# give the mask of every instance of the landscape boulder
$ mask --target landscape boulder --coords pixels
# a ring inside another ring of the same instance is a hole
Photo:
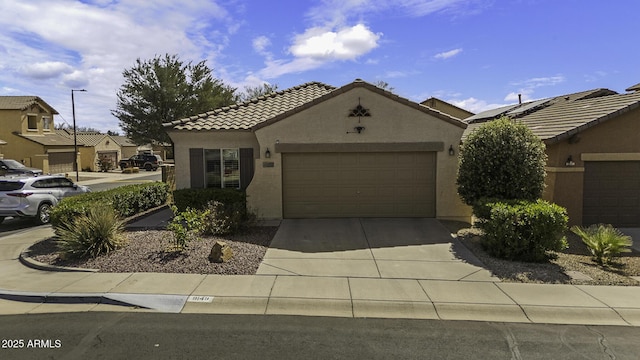
[[[228,262],[233,256],[232,248],[225,242],[221,241],[216,241],[213,246],[211,251],[209,257],[208,257],[211,262],[218,263]]]

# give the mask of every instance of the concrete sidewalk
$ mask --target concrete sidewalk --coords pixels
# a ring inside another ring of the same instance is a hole
[[[36,270],[25,266],[19,260],[21,253],[33,243],[53,235],[49,226],[28,230],[0,239],[0,314],[87,311],[152,311],[194,313],[251,314],[275,314],[321,316],[431,319],[539,323],[640,326],[640,287],[590,286],[503,283],[494,278],[484,277],[480,280],[465,278],[404,278],[339,274],[322,276],[298,274],[266,274],[251,276],[230,276],[191,274],[125,273],[119,274],[75,271],[65,272]],[[396,247],[374,247],[372,251],[383,258],[390,253],[403,250]],[[297,256],[302,258],[309,253],[299,248]],[[411,251],[422,251],[418,246]],[[272,249],[280,250],[277,243]]]

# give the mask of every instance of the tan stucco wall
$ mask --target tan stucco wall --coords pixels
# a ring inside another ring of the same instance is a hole
[[[101,152],[114,152],[118,154],[114,164],[114,169],[118,168],[118,161],[122,159],[120,146],[111,138],[107,136],[94,146],[85,146],[79,147],[80,156],[81,160],[80,165],[80,169],[84,169],[89,168],[93,171],[100,171],[100,167],[98,165],[99,156]]]
[[[48,172],[48,160],[45,151],[45,146],[39,144],[25,139],[13,133],[15,132],[23,134],[36,135],[53,132],[55,119],[51,113],[35,104],[29,109],[23,111],[19,110],[0,110],[0,138],[8,143],[3,146],[3,157],[7,159],[12,159],[23,162],[25,165],[42,169],[45,173]],[[35,115],[37,118],[37,129],[33,130],[28,130],[28,115]],[[44,131],[42,117],[48,117],[51,121],[49,131]]]
[[[256,131],[255,135],[259,144],[259,157],[256,161],[254,178],[247,190],[249,206],[257,210],[261,218],[282,218],[282,154],[275,151],[276,143],[379,143],[442,142],[445,150],[437,152],[436,179],[436,217],[443,219],[470,221],[471,210],[462,203],[457,193],[455,182],[457,167],[457,157],[448,154],[449,145],[453,145],[457,156],[458,148],[463,131],[461,127],[430,115],[363,88],[356,88]],[[358,105],[359,101],[362,106],[370,111],[371,117],[362,117],[360,124],[357,117],[348,117],[349,112]],[[365,127],[361,134],[354,133],[354,127],[359,125]],[[268,147],[272,155],[270,159],[265,159],[264,154]],[[274,167],[264,167],[262,162],[272,162]],[[184,160],[176,158],[176,165]]]
[[[599,124],[580,133],[574,139],[566,140],[547,146],[548,164],[545,194],[544,198],[566,208],[569,215],[570,225],[582,225],[582,209],[584,174],[584,158],[595,160],[599,158],[613,160],[617,159],[622,160],[629,157],[620,154],[634,154],[640,156],[640,108]],[[570,154],[575,165],[568,168],[565,164]],[[591,154],[603,154],[603,156],[595,156]]]
[[[246,131],[223,131],[219,132],[191,131],[170,131],[168,133],[174,143],[175,161],[176,185],[177,189],[190,188],[190,171],[189,148],[217,149],[222,148],[254,148],[254,154],[257,154],[258,146],[255,136],[252,132]]]

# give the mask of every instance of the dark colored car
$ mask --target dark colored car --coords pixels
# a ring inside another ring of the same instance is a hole
[[[147,154],[140,154],[132,156],[128,159],[120,160],[119,165],[120,169],[123,170],[126,168],[133,167],[143,168],[147,171],[156,171],[160,165],[162,167],[163,161],[159,155]]]
[[[39,175],[44,172],[40,169],[27,167],[23,164],[15,160],[7,159],[0,159],[0,176],[9,175],[21,174],[30,175]]]

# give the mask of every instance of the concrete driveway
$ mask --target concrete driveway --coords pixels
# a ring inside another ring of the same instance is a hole
[[[422,218],[350,218],[346,219],[291,219],[283,220],[258,270],[257,275],[326,276],[398,279],[423,279],[463,281],[500,281],[483,268],[481,262],[454,238],[446,228],[436,219]]]

